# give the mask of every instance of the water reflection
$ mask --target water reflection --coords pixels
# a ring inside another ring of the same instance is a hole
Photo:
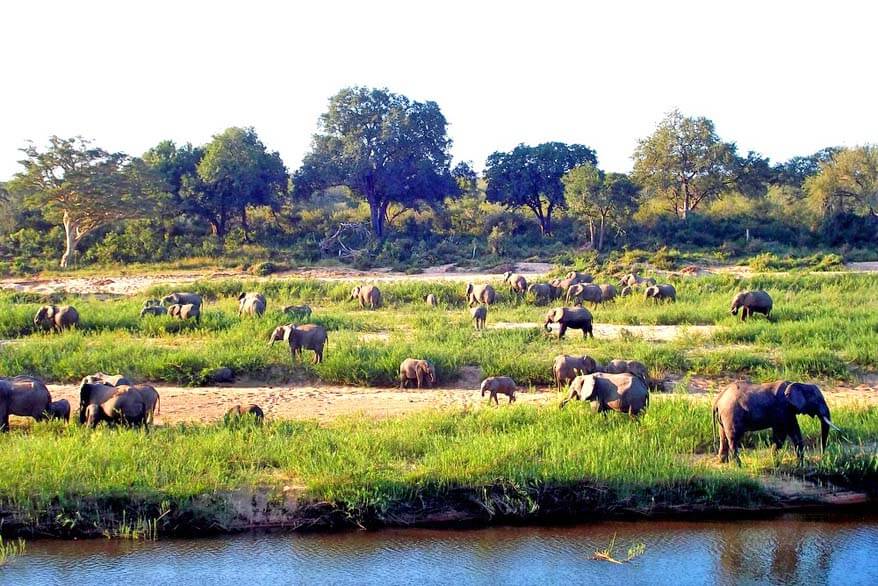
[[[627,584],[878,584],[878,517],[834,519],[793,517],[761,521],[678,523],[612,522],[565,528],[499,528],[469,531],[396,530],[325,535],[264,534],[200,540],[174,540],[146,543],[95,540],[82,542],[31,541],[26,554],[0,570],[0,584],[75,584],[85,580],[113,584],[265,584],[513,584],[602,583],[621,580]],[[624,557],[629,546],[643,541],[647,551],[629,564],[618,565],[590,560],[594,550],[605,548],[615,533],[617,557]]]

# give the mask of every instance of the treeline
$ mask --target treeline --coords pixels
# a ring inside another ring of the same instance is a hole
[[[446,121],[436,102],[417,102],[382,89],[346,88],[331,98],[301,166],[290,172],[277,152],[269,151],[252,128],[228,128],[201,146],[163,141],[139,157],[105,151],[82,138],[51,137],[46,147],[26,146],[19,173],[0,187],[0,270],[21,272],[46,267],[60,256],[62,265],[170,261],[193,257],[221,257],[240,262],[308,263],[335,257],[358,266],[418,267],[447,262],[464,263],[560,254],[579,247],[600,251],[622,247],[717,247],[732,255],[781,247],[854,249],[874,247],[878,239],[878,147],[829,148],[776,164],[755,152],[739,153],[735,144],[719,138],[711,121],[672,112],[634,149],[632,174],[607,173],[600,168],[598,153],[590,146],[552,142],[490,154],[479,177],[467,161],[453,166]]]

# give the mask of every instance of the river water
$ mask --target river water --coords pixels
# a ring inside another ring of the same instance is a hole
[[[38,540],[29,542],[26,553],[0,568],[0,584],[122,584],[126,586],[160,584],[188,585],[235,584],[243,586],[266,584],[501,584],[675,584],[803,584],[878,585],[878,516],[829,518],[800,516],[730,522],[609,522],[568,527],[510,527],[470,530],[393,530],[323,534],[258,533],[219,538],[146,542],[97,540],[75,541]],[[605,549],[615,534],[614,558],[625,559],[629,547],[644,544],[643,554],[622,565],[591,559],[596,550]]]

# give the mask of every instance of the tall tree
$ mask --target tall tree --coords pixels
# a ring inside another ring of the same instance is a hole
[[[529,208],[536,216],[543,234],[551,234],[551,223],[553,211],[557,208],[563,209],[566,205],[561,179],[565,173],[582,164],[598,164],[595,152],[585,145],[550,142],[531,147],[521,144],[509,152],[495,152],[488,157],[484,174],[487,184],[486,196],[488,201],[502,204],[510,209]]]
[[[624,220],[630,216],[636,206],[638,188],[625,174],[615,173],[605,173],[590,163],[573,168],[562,178],[568,207],[573,213],[586,219],[589,225],[591,246],[598,251],[603,248],[607,223],[613,222],[620,228]]]
[[[819,173],[821,164],[829,162],[841,149],[837,147],[826,147],[809,156],[797,156],[774,166],[772,170],[774,174],[773,183],[780,185],[785,185],[796,188],[801,188],[808,177]]]
[[[878,145],[866,145],[858,147],[839,150],[828,162],[821,163],[819,173],[808,178],[805,182],[805,189],[813,206],[823,212],[826,217],[839,213],[851,213],[878,216]]]
[[[156,179],[141,159],[133,159],[122,153],[111,153],[91,145],[91,141],[78,137],[66,139],[53,135],[46,150],[42,151],[31,145],[20,150],[27,156],[20,162],[25,170],[15,175],[13,185],[27,195],[28,203],[42,208],[47,219],[61,223],[65,231],[65,249],[60,262],[61,267],[66,267],[83,237],[101,227],[120,220],[145,216],[151,207],[156,190]]]
[[[330,187],[345,186],[369,203],[372,230],[377,237],[384,237],[388,206],[394,203],[404,209],[423,203],[434,205],[460,192],[450,171],[450,140],[447,136],[447,123],[435,101],[417,102],[384,89],[354,87],[344,89],[330,99],[329,110],[320,117],[318,132],[313,138],[311,151],[293,177],[294,195],[302,199]]]
[[[703,117],[695,118],[683,116],[677,109],[666,116],[652,135],[640,141],[635,151],[632,178],[644,188],[645,195],[667,199],[671,209],[679,218],[684,219],[703,202],[718,196],[723,192],[736,187],[741,183],[752,178],[751,172],[757,167],[761,170],[767,163],[752,152],[745,158],[737,157],[735,143],[722,142],[716,133],[713,122]]]

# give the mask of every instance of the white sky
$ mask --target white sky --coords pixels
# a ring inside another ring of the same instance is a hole
[[[754,149],[778,161],[830,145],[878,142],[876,56],[877,3],[865,1],[605,2],[414,2],[278,2],[112,1],[106,2],[13,0],[0,5],[0,180],[17,171],[18,149],[30,138],[42,146],[50,134],[92,137],[100,147],[138,155],[164,138],[200,144],[230,125],[253,125],[268,148],[279,151],[291,171],[298,167],[329,97],[347,85],[383,86],[416,100],[436,100],[447,118],[456,160],[472,160],[479,170],[490,152],[552,140],[583,143],[596,149],[602,168],[627,172],[636,140],[649,134],[666,111],[678,106],[685,114],[710,116],[723,139],[736,141],[742,151]]]

